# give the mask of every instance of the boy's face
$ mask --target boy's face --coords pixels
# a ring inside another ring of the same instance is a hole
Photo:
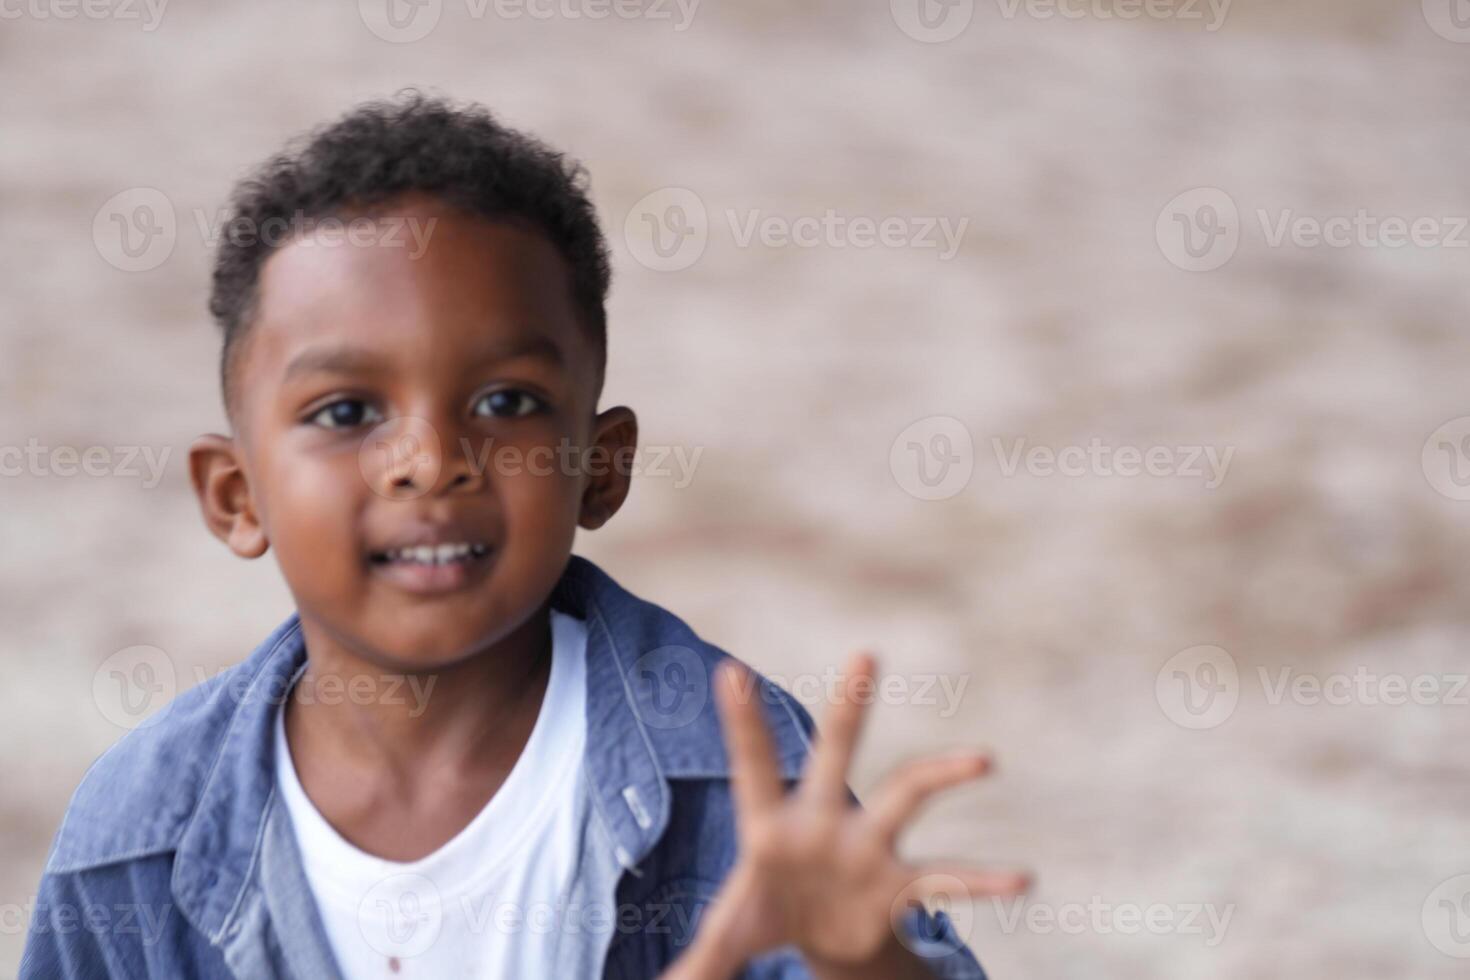
[[[426,248],[404,234],[367,246],[307,234],[272,254],[262,270],[256,318],[235,361],[235,437],[205,436],[191,450],[191,472],[209,524],[239,554],[252,558],[272,547],[308,629],[387,669],[424,670],[450,666],[503,640],[537,613],[566,565],[577,526],[598,527],[620,506],[628,490],[627,457],[636,441],[636,422],[625,407],[596,414],[597,352],[577,318],[565,261],[544,237],[517,226],[465,216],[433,198],[410,196],[373,212],[384,230],[399,218],[429,232]]]

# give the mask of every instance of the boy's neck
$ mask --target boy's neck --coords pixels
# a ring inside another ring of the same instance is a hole
[[[298,744],[312,752],[329,751],[333,759],[346,765],[366,765],[409,787],[424,773],[507,771],[520,754],[541,705],[549,679],[552,643],[549,600],[520,626],[493,646],[442,669],[409,673],[387,669],[347,647],[303,614],[302,627],[309,663],[287,702],[286,724],[294,755]]]

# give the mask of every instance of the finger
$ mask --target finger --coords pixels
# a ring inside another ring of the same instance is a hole
[[[732,789],[738,814],[760,812],[779,802],[784,794],[771,735],[760,708],[759,682],[753,672],[732,661],[724,661],[717,670],[716,699],[722,722],[725,742],[729,756]]]
[[[809,799],[845,802],[847,795],[846,781],[865,713],[862,693],[864,686],[871,692],[875,666],[874,658],[869,653],[858,653],[849,660],[840,694],[826,710],[801,783],[800,792]]]
[[[872,819],[887,843],[892,846],[902,831],[928,799],[944,789],[976,779],[988,773],[994,767],[990,755],[981,753],[966,753],[961,755],[937,757],[917,760],[901,766],[881,784],[869,808]]]
[[[904,901],[933,902],[943,907],[986,897],[1006,897],[1022,894],[1034,884],[1034,876],[1029,872],[1016,869],[1001,870],[981,868],[960,864],[946,864],[922,869],[903,891],[901,897]]]

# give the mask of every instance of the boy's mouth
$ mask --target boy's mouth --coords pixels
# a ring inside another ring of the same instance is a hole
[[[460,542],[434,545],[424,545],[393,549],[369,554],[373,564],[392,564],[445,565],[454,562],[466,562],[485,557],[489,551],[488,545],[478,542]]]
[[[491,548],[483,542],[463,541],[405,547],[370,553],[370,569],[406,591],[421,594],[439,594],[462,589],[483,575],[490,565]]]

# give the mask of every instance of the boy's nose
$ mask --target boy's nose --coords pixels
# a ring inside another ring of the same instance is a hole
[[[485,478],[483,468],[456,433],[424,418],[401,417],[384,424],[364,446],[363,469],[370,483],[381,495],[395,499],[410,499],[430,494],[476,492],[483,489]]]

